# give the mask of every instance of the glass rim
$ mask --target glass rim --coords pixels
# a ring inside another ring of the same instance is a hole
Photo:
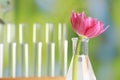
[[[85,41],[88,42],[89,40],[89,38],[85,37],[81,39],[83,40],[81,41]],[[78,40],[78,37],[74,37],[70,40],[75,41],[73,40]]]

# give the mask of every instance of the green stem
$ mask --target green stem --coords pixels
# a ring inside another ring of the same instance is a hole
[[[72,80],[77,80],[77,71],[78,59],[80,51],[80,47],[82,39],[83,38],[79,36],[76,47],[76,49],[73,61],[73,67],[72,76]]]

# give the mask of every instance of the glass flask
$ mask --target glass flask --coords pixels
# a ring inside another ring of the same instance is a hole
[[[77,67],[76,66],[77,70],[76,72],[77,80],[96,80],[96,78],[92,67],[91,64],[88,54],[88,45],[89,39],[87,38],[83,38],[81,43],[82,44],[78,46],[81,46],[80,53],[78,56],[75,55],[76,46],[78,38],[72,38],[72,44],[73,52],[73,56],[69,67],[68,72],[66,76],[66,80],[72,80],[72,75],[73,65],[73,61],[74,57],[79,57],[78,58]]]

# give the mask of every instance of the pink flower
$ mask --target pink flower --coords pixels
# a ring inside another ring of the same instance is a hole
[[[71,22],[73,30],[80,36],[84,36],[90,38],[96,37],[97,36],[104,32],[108,27],[104,28],[104,24],[101,22],[96,20],[96,19],[89,17],[87,18],[85,14],[83,13],[85,12],[79,13],[72,12],[71,17]]]

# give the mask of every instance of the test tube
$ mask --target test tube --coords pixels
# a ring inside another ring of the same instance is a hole
[[[68,47],[67,34],[67,28],[66,23],[62,24],[63,23],[59,23],[58,26],[58,46],[59,60],[59,67],[60,65],[59,69],[59,73],[61,76],[65,76],[67,71],[67,58],[68,54],[67,56],[68,51]]]
[[[3,42],[4,34],[4,27],[1,23],[0,26],[0,78],[4,77],[3,76],[3,60],[4,54],[3,56],[4,50],[4,46]]]
[[[63,23],[63,40],[67,40],[67,33],[68,35],[67,30],[67,24],[65,23]]]
[[[64,76],[66,76],[68,68],[67,63],[68,65],[68,41],[66,40],[64,40]]]
[[[15,42],[16,41],[15,37],[16,39],[15,35],[16,37],[16,28],[15,24],[7,24],[7,39],[8,43]]]
[[[55,55],[51,53],[55,51],[53,51],[54,49],[55,48],[53,42],[54,44],[54,31],[53,24],[49,23],[47,23],[46,26],[46,71],[47,69],[46,74],[48,76],[54,76],[54,73],[55,69],[54,71],[55,67],[54,69],[55,63],[55,61],[52,62],[52,58],[54,61],[54,58],[52,56],[56,57],[54,56]]]
[[[51,57],[50,55],[51,59],[51,77],[55,77],[55,43],[53,41],[51,44]]]
[[[7,35],[8,49],[8,75],[9,77],[13,77],[13,70],[12,72],[13,68],[13,67],[12,63],[13,65],[12,61],[13,63],[12,58],[13,57],[12,54],[13,53],[12,50],[13,46],[12,48],[13,42],[15,42],[16,30],[15,24],[7,24]],[[16,67],[15,65],[14,67]]]
[[[19,35],[20,49],[20,55],[19,53],[20,57],[20,76],[23,77],[28,77],[29,75],[28,70],[29,72],[28,67],[29,67],[28,64],[29,66],[28,61],[28,41],[27,43],[28,37],[28,25],[26,24],[19,24]]]
[[[14,41],[12,44],[12,77],[15,78],[16,76],[16,43]]]
[[[46,23],[46,43],[49,43],[54,41],[54,27],[52,23]]]
[[[25,77],[29,77],[29,67],[27,66],[29,66],[28,62],[29,64],[28,59],[28,44],[26,43],[25,42],[24,47],[25,51],[24,49],[25,53],[24,51],[25,55],[25,58],[24,56],[25,61],[24,66],[25,64]]]
[[[41,77],[42,71],[42,43],[40,41],[38,44],[38,75],[36,76]]]
[[[4,51],[3,44],[0,43],[0,78],[4,77],[3,76],[3,51],[4,53],[3,49]]]
[[[34,50],[34,54],[33,52],[34,56],[34,64],[33,62],[34,66],[33,64],[34,68],[34,76],[36,76],[40,77],[41,76],[41,72],[42,64],[41,66],[42,56],[41,58],[42,54],[42,26],[39,24],[33,24],[33,40]],[[38,56],[40,57],[37,57]]]
[[[59,75],[62,76],[63,76],[63,68],[64,70],[63,65],[63,51],[62,42],[63,36],[62,35],[63,31],[62,33],[63,29],[62,31],[63,27],[62,29],[62,23],[59,23],[58,26],[58,50],[59,58],[58,56],[59,60]]]
[[[28,41],[28,25],[26,24],[19,24],[19,38],[20,44],[27,43]]]
[[[3,43],[4,41],[4,27],[6,27],[2,24],[0,24],[0,43]]]
[[[64,47],[63,45],[64,49],[63,48],[64,52],[63,50],[64,54],[64,75],[65,77],[67,72],[68,68],[67,70],[68,58],[68,46],[67,33],[67,26],[65,22],[63,25],[63,41]]]
[[[42,28],[41,24],[39,24],[35,23],[34,25],[33,23],[33,41],[34,43],[42,41]]]

